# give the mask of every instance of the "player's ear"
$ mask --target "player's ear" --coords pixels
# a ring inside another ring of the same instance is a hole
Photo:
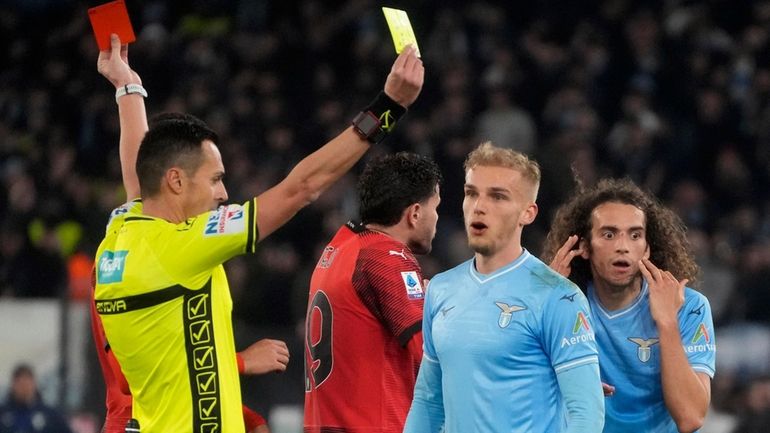
[[[582,258],[586,260],[590,259],[589,254],[589,243],[587,239],[583,237],[580,237],[578,245],[581,251],[580,256]]]
[[[538,206],[535,202],[531,202],[527,207],[521,214],[519,220],[520,225],[525,226],[531,224],[535,219],[537,215],[539,210]]]
[[[406,220],[410,227],[416,226],[422,212],[422,208],[420,203],[414,203],[406,208],[404,216]]]
[[[645,259],[649,259],[650,257],[650,247],[649,243],[648,243],[645,250],[643,257]]]

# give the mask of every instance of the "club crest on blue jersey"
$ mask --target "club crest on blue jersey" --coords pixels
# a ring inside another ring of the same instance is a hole
[[[629,337],[628,340],[638,345],[637,354],[638,358],[641,362],[645,363],[649,361],[651,357],[651,347],[659,342],[658,338],[645,339],[637,337]]]
[[[509,305],[505,303],[501,302],[494,302],[501,310],[501,312],[498,320],[498,324],[500,328],[505,328],[511,323],[512,315],[515,312],[525,310],[528,308],[524,306],[514,305]]]
[[[407,295],[409,299],[422,299],[424,296],[424,292],[421,285],[420,278],[416,271],[407,271],[405,272],[401,272],[401,276],[403,281],[405,285]]]
[[[126,250],[116,251],[111,251],[105,250],[98,259],[97,278],[97,282],[100,284],[104,284],[120,282],[123,280],[123,274],[125,267],[125,259],[128,253]]]

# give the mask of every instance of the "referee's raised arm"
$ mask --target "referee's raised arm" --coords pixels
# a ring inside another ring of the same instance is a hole
[[[317,199],[319,195],[351,168],[363,155],[372,143],[379,143],[390,133],[401,116],[416,99],[421,91],[424,79],[424,68],[413,47],[408,46],[396,59],[388,76],[383,91],[352,121],[352,125],[336,137],[298,163],[283,181],[258,196],[259,210],[258,217],[259,240],[263,239],[285,223],[302,208]]]

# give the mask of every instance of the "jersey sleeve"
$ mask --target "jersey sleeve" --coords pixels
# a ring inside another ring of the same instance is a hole
[[[241,205],[224,205],[214,210],[190,219],[177,225],[176,230],[163,232],[169,238],[155,240],[161,243],[168,258],[173,258],[174,263],[173,269],[177,270],[182,274],[191,274],[220,264],[237,255],[255,252],[258,238],[256,222],[256,198]]]
[[[423,351],[423,356],[427,356],[433,361],[438,362],[438,358],[436,352],[432,337],[432,320],[435,316],[436,311],[435,304],[435,298],[431,299],[430,293],[428,293],[424,305],[422,325]]]
[[[603,392],[599,379],[600,375],[598,364],[584,364],[574,368],[562,370],[557,376],[560,389],[564,399],[564,403],[568,413],[568,428],[566,433],[588,433],[601,432],[604,426],[605,412]]]
[[[427,293],[423,318],[423,355],[414,391],[413,401],[404,428],[404,433],[440,432],[444,423],[444,416],[442,378],[441,367],[435,352],[432,337],[432,320],[434,313],[431,301],[431,292]]]
[[[686,289],[686,300],[679,314],[680,333],[684,350],[690,364],[695,371],[704,373],[713,378],[715,371],[715,364],[716,346],[714,329],[710,305],[706,297],[691,289]]]
[[[140,199],[135,199],[124,204],[114,209],[110,214],[105,230],[105,236],[118,230],[127,216],[141,214],[142,208],[142,203]]]
[[[543,310],[542,326],[543,346],[552,363],[554,370],[557,374],[568,369],[587,364],[598,363],[598,352],[595,340],[594,330],[591,324],[591,315],[586,297],[578,288],[565,280],[546,300]]]
[[[399,341],[402,346],[406,345],[414,334],[420,331],[423,311],[423,302],[424,294],[422,274],[419,265],[411,255],[400,248],[392,250],[385,244],[378,244],[361,250],[353,274],[353,285],[361,300],[367,307]],[[398,254],[390,254],[391,250]]]

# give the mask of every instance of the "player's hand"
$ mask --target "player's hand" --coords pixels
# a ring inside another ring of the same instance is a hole
[[[602,383],[601,382],[602,386],[603,393],[605,397],[610,397],[614,395],[615,391],[615,387],[603,382]]]
[[[576,235],[570,235],[565,242],[556,253],[553,259],[549,265],[551,268],[564,277],[569,277],[571,270],[571,261],[577,256],[583,253],[583,249],[578,245],[579,237]],[[577,244],[579,248],[573,249]]]
[[[128,45],[121,45],[120,39],[116,34],[112,34],[110,40],[111,46],[109,50],[100,51],[97,63],[97,68],[98,72],[110,81],[116,88],[121,87],[127,84],[141,84],[141,80],[138,74],[129,67],[128,60]]]
[[[263,339],[254,343],[243,351],[239,352],[244,362],[244,374],[262,374],[272,372],[282,372],[286,370],[290,357],[288,348],[285,342],[279,340],[267,339]]]
[[[424,68],[422,62],[416,55],[416,50],[412,45],[408,45],[403,50],[394,63],[385,83],[384,92],[393,100],[407,109],[417,98],[422,88],[424,80]]]
[[[639,267],[641,272],[648,284],[650,313],[657,325],[665,324],[674,325],[678,324],[677,314],[684,302],[684,288],[689,280],[685,279],[680,281],[675,278],[671,272],[661,270],[648,259],[642,259],[639,263]]]

